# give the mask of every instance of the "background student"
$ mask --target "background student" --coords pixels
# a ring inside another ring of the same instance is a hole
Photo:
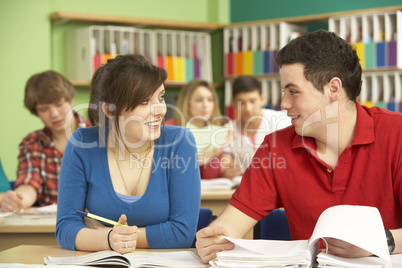
[[[291,125],[291,121],[286,112],[267,109],[263,109],[263,98],[261,84],[254,76],[239,76],[233,81],[232,88],[232,104],[235,112],[238,116],[231,124],[233,135],[229,146],[223,150],[237,160],[231,162],[240,164],[242,174],[249,165],[256,151],[263,141],[266,135]],[[226,173],[232,172],[235,169],[229,168]]]
[[[224,176],[225,166],[230,163],[223,158],[229,157],[223,153],[223,144],[227,142],[223,140],[213,140],[214,135],[211,134],[215,131],[219,131],[226,122],[220,111],[218,98],[214,87],[207,81],[199,79],[195,79],[184,86],[179,93],[176,105],[177,109],[175,113],[175,118],[167,120],[166,124],[183,126],[189,128],[197,136],[196,132],[201,133],[207,130],[211,132],[210,145],[206,147],[198,146],[198,158],[200,166],[201,178],[206,179]],[[240,175],[240,169],[232,171],[229,178]]]
[[[72,110],[73,100],[75,92],[72,84],[62,75],[54,71],[48,71],[36,74],[30,77],[26,84],[24,102],[26,108],[33,114],[39,117],[43,123],[45,127],[29,134],[23,139],[19,146],[20,153],[18,159],[19,163],[17,173],[17,179],[14,186],[14,190],[7,191],[2,200],[0,208],[4,211],[12,211],[30,207],[36,203],[41,206],[44,205],[49,205],[57,202],[59,172],[64,150],[70,134],[78,128],[89,126],[89,122],[77,113]]]
[[[356,99],[361,89],[361,75],[362,71],[356,51],[344,40],[333,33],[321,30],[294,39],[280,50],[276,58],[277,65],[281,67],[281,86],[284,91],[281,106],[291,118],[293,126],[268,135],[256,153],[250,166],[243,176],[241,185],[233,195],[226,209],[210,226],[197,232],[197,250],[202,259],[206,262],[214,258],[219,251],[233,248],[233,244],[218,235],[243,237],[255,224],[275,208],[284,207],[288,218],[292,240],[309,239],[319,216],[328,207],[343,204],[361,205],[375,207],[379,210],[386,228],[391,229],[387,236],[390,253],[402,253],[402,149],[401,145],[402,125],[402,115],[378,107],[368,108],[359,104]],[[343,241],[328,238],[329,251],[336,255],[348,257],[368,256],[370,253]]]
[[[99,94],[99,101],[103,103],[102,108],[104,119],[99,118],[100,126],[77,130],[71,137],[66,149],[61,169],[56,232],[56,238],[63,248],[88,251],[113,250],[123,253],[130,252],[137,248],[188,248],[194,240],[198,218],[200,202],[200,179],[196,149],[193,145],[194,137],[188,129],[180,127],[162,125],[166,111],[164,82],[167,77],[166,71],[150,63],[146,57],[138,55],[123,55],[110,60],[98,70],[98,75],[94,75],[91,84]],[[92,221],[85,222],[83,218],[75,213],[77,209],[84,210],[103,217],[117,221],[128,226],[108,226]]]
[[[0,204],[6,192],[11,189],[11,187],[10,183],[7,178],[6,173],[5,175],[1,162],[1,158],[0,161]]]

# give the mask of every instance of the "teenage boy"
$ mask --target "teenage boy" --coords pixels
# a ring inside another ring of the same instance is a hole
[[[18,158],[19,162],[17,173],[17,179],[14,186],[14,190],[10,190],[5,193],[1,201],[1,207],[2,211],[11,211],[18,210],[30,207],[36,203],[40,206],[52,204],[57,202],[58,185],[58,180],[61,162],[64,150],[68,141],[69,135],[79,127],[86,127],[90,125],[88,121],[71,109],[73,104],[73,99],[75,92],[73,86],[67,79],[57,72],[51,71],[36,74],[30,77],[26,84],[24,102],[27,109],[33,114],[39,117],[43,123],[45,127],[29,134],[23,139],[19,146],[20,153]]]
[[[263,109],[263,99],[261,83],[254,76],[239,76],[233,81],[232,90],[232,105],[238,118],[231,122],[232,138],[229,146],[224,150],[226,157],[232,156],[232,167],[224,169],[224,177],[233,177],[231,173],[243,173],[250,164],[253,157],[256,151],[263,141],[265,136],[280,129],[287,127],[291,125],[291,121],[286,112],[267,109]]]
[[[308,239],[311,235],[319,215],[327,208],[335,205],[346,204],[371,206],[378,208],[387,231],[390,253],[402,253],[402,148],[401,144],[402,126],[402,114],[388,111],[377,107],[368,108],[355,101],[361,90],[361,67],[355,50],[344,40],[332,33],[321,30],[294,39],[281,50],[276,58],[277,65],[281,67],[281,86],[284,92],[281,105],[292,119],[292,127],[277,131],[277,135],[268,135],[254,157],[249,169],[244,174],[241,185],[233,195],[226,209],[210,226],[197,232],[197,250],[204,262],[213,259],[218,251],[231,249],[235,246],[220,236],[242,237],[260,220],[275,208],[284,207],[288,218],[292,239]],[[369,256],[369,252],[340,240],[328,239],[329,251],[336,255],[347,257]],[[273,165],[274,160],[283,159],[284,166]]]

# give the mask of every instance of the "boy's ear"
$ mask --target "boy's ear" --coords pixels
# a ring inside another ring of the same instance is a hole
[[[338,100],[343,89],[342,86],[342,82],[338,77],[334,77],[329,81],[327,85],[328,89],[328,94],[330,98],[332,101],[336,101]]]

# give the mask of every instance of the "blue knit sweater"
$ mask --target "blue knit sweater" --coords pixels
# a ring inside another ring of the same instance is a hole
[[[89,212],[110,219],[117,221],[121,214],[127,214],[128,224],[146,228],[146,235],[150,248],[184,248],[190,246],[195,236],[200,204],[200,176],[194,137],[188,129],[174,126],[165,126],[162,134],[155,146],[152,171],[146,191],[138,201],[131,203],[124,202],[115,193],[109,172],[105,137],[100,136],[98,127],[79,129],[73,133],[65,150],[60,171],[58,197],[58,206],[56,230],[56,238],[61,246],[68,249],[74,249],[76,235],[81,229],[86,227],[81,216],[76,215],[76,210],[83,210],[87,208]]]

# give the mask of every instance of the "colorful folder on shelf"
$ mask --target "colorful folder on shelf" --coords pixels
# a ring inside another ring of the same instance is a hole
[[[362,69],[364,69],[366,68],[365,63],[365,46],[363,42],[358,42],[354,45],[358,58],[359,56],[360,62],[360,66],[361,64]]]
[[[239,51],[240,52],[235,53],[235,75],[243,75],[243,52]]]
[[[253,52],[250,50],[248,50],[243,52],[243,74],[246,75],[252,75],[253,73]]]
[[[365,44],[364,54],[365,52],[365,66],[367,69],[371,69],[376,67],[376,52],[375,48],[376,48],[375,44],[373,42],[369,42]]]
[[[186,78],[185,76],[186,82],[189,82],[194,79],[194,60],[191,58],[185,58],[185,72]]]
[[[270,73],[272,70],[272,65],[271,56],[272,54],[270,50],[265,50],[263,53],[263,73],[266,74]]]
[[[234,53],[232,52],[230,52],[226,54],[225,61],[225,65],[226,75],[229,76],[233,75],[234,73]]]
[[[259,75],[263,74],[263,55],[262,51],[258,50],[259,51],[254,51],[253,56],[253,74],[255,75]]]
[[[397,42],[395,41],[390,41],[386,43],[386,49],[387,61],[387,66],[390,67],[396,67],[397,65]]]
[[[275,73],[279,73],[279,67],[276,65],[275,60],[276,57],[279,51],[280,50],[274,50],[272,56],[272,72]]]
[[[386,50],[386,46],[385,42],[378,42],[380,43],[376,43],[376,59],[377,67],[385,67],[386,65],[386,53],[385,48]]]

